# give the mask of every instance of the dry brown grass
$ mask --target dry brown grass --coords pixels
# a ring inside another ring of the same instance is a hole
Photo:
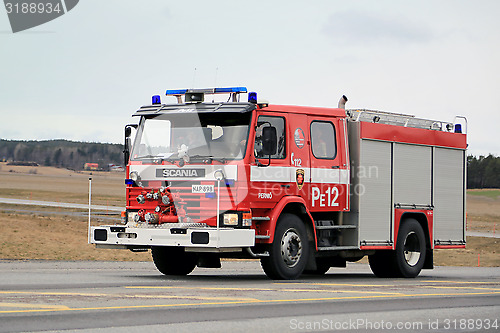
[[[80,217],[54,216],[44,216],[35,214],[5,213],[0,213],[0,255],[1,259],[39,259],[62,260],[110,260],[129,261],[133,260],[150,261],[150,253],[135,253],[125,250],[106,250],[98,249],[87,243],[87,219]]]
[[[40,259],[63,260],[133,260],[150,261],[150,253],[135,253],[125,250],[100,250],[87,243],[87,219],[83,217],[56,215],[51,214],[55,209],[59,213],[73,210],[24,206],[22,209],[41,211],[41,213],[33,214],[19,212],[3,211],[1,207],[12,208],[8,205],[0,205],[0,212],[0,259]],[[82,203],[88,202],[88,172],[74,172],[69,170],[46,167],[36,167],[10,166],[0,163],[0,197]],[[498,239],[490,238],[468,237],[467,249],[461,250],[435,250],[435,265],[470,266],[477,266],[479,253],[481,266],[500,266],[500,243]],[[473,231],[492,232],[495,224],[500,229],[500,198],[475,194],[467,196],[468,229]],[[124,173],[93,172],[93,204],[124,206]]]
[[[78,203],[88,203],[88,198],[89,178],[90,172],[76,172],[71,170],[48,167],[9,166],[4,163],[0,163],[0,197]],[[124,173],[106,172],[92,172],[92,200],[94,204],[107,205],[125,206],[125,196]],[[32,170],[36,170],[35,174]]]
[[[498,232],[500,227],[500,198],[492,198],[487,196],[475,195],[467,195],[467,218],[468,230],[472,231],[489,232]],[[479,190],[474,190],[475,194],[481,191]]]
[[[434,264],[438,266],[478,266],[478,264],[482,267],[496,267],[500,266],[500,239],[480,237],[467,237],[467,242],[466,249],[443,249],[434,251]],[[478,263],[478,254],[479,256],[480,262]]]

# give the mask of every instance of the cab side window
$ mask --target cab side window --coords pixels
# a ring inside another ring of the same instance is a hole
[[[312,152],[314,156],[319,159],[335,159],[337,151],[336,146],[336,141],[335,130],[334,126],[331,122],[321,121],[313,121],[311,124],[311,140]]]
[[[264,154],[262,143],[263,141],[262,132],[263,134],[263,128],[272,126],[272,127],[276,128],[276,135],[277,149],[275,154],[271,155],[271,158],[276,159],[284,159],[286,156],[286,142],[285,121],[283,117],[271,116],[259,116],[257,123],[254,148],[255,152],[255,156],[258,158],[266,158],[269,156]]]

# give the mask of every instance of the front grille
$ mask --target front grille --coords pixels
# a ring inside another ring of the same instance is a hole
[[[216,226],[217,198],[217,181],[169,181],[167,189],[172,195],[173,203],[178,216],[182,217],[184,211],[186,216],[178,220],[182,223],[205,223],[212,226]],[[128,203],[127,208],[130,210],[143,210],[148,213],[155,213],[155,208],[160,205],[163,210],[166,207],[161,205],[161,200],[146,200],[143,204],[137,203],[137,197],[142,194],[144,197],[147,192],[158,192],[161,185],[149,182],[150,187],[127,187],[127,195]],[[224,183],[221,183],[219,204],[220,208],[220,213],[230,210],[235,209],[236,203],[236,191],[234,186],[228,186]],[[193,193],[193,185],[202,186],[213,186],[215,192],[209,193]]]
[[[178,212],[183,208],[186,212],[188,217],[195,222],[213,222],[216,220],[217,197],[217,182],[211,181],[172,181],[169,188],[174,197],[177,193],[179,200],[174,200],[174,204]],[[232,208],[230,197],[227,188],[221,186],[220,191],[220,200],[219,204],[222,212]],[[192,185],[213,185],[215,192],[206,194],[204,193],[192,193]]]

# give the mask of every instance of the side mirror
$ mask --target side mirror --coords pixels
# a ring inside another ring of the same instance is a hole
[[[268,127],[264,127],[262,133],[262,150],[264,154],[264,155],[268,155],[271,156],[277,153],[277,131],[275,127],[271,126]]]
[[[126,166],[128,163],[130,158],[131,142],[130,137],[132,132],[132,128],[133,128],[137,129],[138,125],[133,124],[131,125],[126,125],[125,128],[124,132],[125,136],[123,154],[124,152],[124,165]]]
[[[125,138],[129,138],[131,134],[131,128],[130,126],[126,126],[125,129]]]

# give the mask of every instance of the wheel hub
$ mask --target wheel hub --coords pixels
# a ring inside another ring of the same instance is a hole
[[[414,266],[419,262],[421,254],[420,249],[420,243],[418,237],[416,233],[412,231],[407,236],[405,240],[404,247],[404,256],[406,263],[410,266]]]
[[[298,233],[295,229],[288,229],[283,235],[281,242],[281,255],[283,260],[288,267],[294,267],[298,263],[302,253],[302,245],[300,237]]]

